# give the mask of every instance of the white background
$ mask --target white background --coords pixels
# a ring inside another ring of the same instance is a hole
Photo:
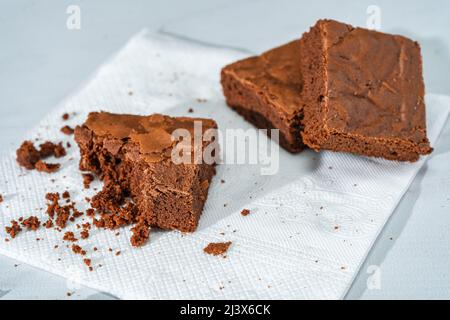
[[[373,3],[381,8],[382,31],[400,33],[418,40],[422,45],[427,92],[450,94],[450,32],[450,1],[264,1],[260,0],[228,1],[199,0],[193,1],[172,0],[168,1],[80,1],[42,0],[38,1],[2,0],[0,4],[0,38],[2,42],[0,53],[0,153],[17,147],[28,129],[34,125],[66,96],[72,92],[107,58],[119,49],[129,37],[145,27],[186,38],[256,53],[298,37],[319,18],[333,18],[364,27],[367,19],[366,8]],[[450,125],[448,122],[433,155],[421,171],[379,238],[346,298],[388,299],[394,298],[450,298],[450,236]],[[63,279],[24,265],[15,266],[16,262],[0,256],[0,298],[68,298],[65,292],[77,290],[71,298],[112,298],[86,288],[79,288]],[[66,26],[66,8],[73,4],[81,7],[81,30],[68,30]],[[374,264],[381,269],[381,289],[367,290],[368,268]]]

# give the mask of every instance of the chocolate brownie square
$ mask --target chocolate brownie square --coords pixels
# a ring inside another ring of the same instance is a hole
[[[304,149],[300,133],[302,129],[301,121],[303,116],[301,95],[302,85],[302,76],[300,72],[300,56],[301,46],[300,41],[296,40],[266,52],[261,55],[238,61],[223,68],[221,74],[221,81],[227,104],[255,126],[262,129],[279,129],[279,144],[290,152],[298,152]]]
[[[301,69],[304,79],[302,96],[305,102],[302,138],[305,144],[316,151],[323,149],[341,151],[402,161],[417,161],[420,155],[432,153],[426,133],[424,94],[424,86],[422,74],[422,62],[419,44],[402,36],[383,33],[355,27],[332,20],[320,20],[301,39],[302,52],[301,59]]]
[[[217,142],[205,136],[209,129],[216,130],[217,126],[213,120],[196,118],[172,117],[157,114],[146,116],[115,114],[104,112],[94,112],[89,114],[87,121],[75,129],[75,139],[79,146],[81,154],[80,170],[96,173],[104,183],[103,195],[107,195],[112,199],[132,198],[136,211],[128,210],[127,217],[121,216],[126,211],[121,210],[118,219],[140,223],[133,231],[144,233],[142,225],[158,227],[164,229],[174,229],[186,232],[193,232],[196,228],[208,194],[209,184],[215,172]],[[195,151],[188,155],[189,161],[174,161],[174,153],[181,154],[187,150],[179,147],[182,142],[187,147],[197,148],[201,152],[210,146],[212,158],[204,160],[193,156]],[[177,129],[182,129],[189,133],[188,137],[174,139],[173,132]],[[130,213],[136,215],[129,218]],[[196,125],[201,125],[198,130]]]

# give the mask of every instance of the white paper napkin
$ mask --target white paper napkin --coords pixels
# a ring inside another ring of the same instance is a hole
[[[343,297],[380,231],[425,160],[412,164],[327,152],[317,154],[309,150],[295,156],[281,150],[279,173],[273,176],[261,176],[259,166],[241,165],[221,165],[210,187],[209,196],[197,232],[190,234],[172,232],[152,231],[149,243],[141,248],[131,248],[129,228],[122,228],[119,235],[109,231],[92,229],[90,238],[79,242],[92,260],[94,271],[89,273],[80,256],[72,253],[62,240],[62,233],[42,228],[36,232],[23,232],[14,240],[5,243],[5,225],[21,216],[37,215],[45,221],[45,192],[69,190],[79,205],[101,185],[96,181],[88,191],[83,189],[81,176],[78,170],[79,152],[72,140],[58,131],[64,125],[60,116],[65,112],[77,112],[67,123],[73,126],[83,122],[88,112],[98,110],[127,113],[147,114],[162,112],[173,115],[188,115],[214,117],[221,128],[249,128],[253,127],[225,106],[218,75],[222,66],[244,56],[240,53],[196,44],[142,31],[95,74],[85,86],[44,119],[27,137],[72,142],[68,155],[60,160],[62,167],[58,173],[49,175],[18,168],[13,153],[0,159],[0,191],[6,200],[0,205],[0,253],[68,278],[70,283],[75,282],[125,298],[174,299],[182,298],[213,299],[338,299]],[[427,95],[428,136],[434,144],[449,112],[450,96]],[[226,258],[210,256],[202,252],[208,242],[233,241]],[[246,207],[253,212],[244,218],[239,212]],[[69,229],[76,230],[75,224],[70,224]],[[195,109],[193,114],[188,113],[189,108]]]

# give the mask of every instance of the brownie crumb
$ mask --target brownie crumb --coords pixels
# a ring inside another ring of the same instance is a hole
[[[90,265],[92,264],[91,259],[87,259],[87,258],[83,260],[84,264],[88,267],[90,271],[93,271],[93,267]]]
[[[224,254],[229,248],[232,243],[231,241],[227,241],[229,242],[219,243],[210,243],[203,249],[205,253],[216,256]]]
[[[34,216],[30,216],[30,217],[26,219],[21,223],[27,230],[31,230],[35,231],[39,228],[41,223],[39,219],[38,218]]]
[[[250,214],[250,210],[246,209],[244,209],[241,211],[241,215],[244,216],[246,216]]]
[[[93,223],[96,227],[108,229],[112,230],[135,223],[137,214],[137,206],[132,202],[125,199],[123,191],[119,185],[114,183],[106,183],[101,191],[92,198],[91,203],[92,208],[98,210],[101,214],[99,219],[93,218]]]
[[[74,133],[74,129],[67,125],[63,127],[62,127],[60,131],[65,134],[68,135],[72,135]]]
[[[83,248],[78,245],[74,244],[72,246],[72,250],[75,254],[79,254],[83,256],[86,255],[86,251],[82,249]]]
[[[17,160],[18,163],[23,167],[30,170],[34,169],[35,165],[40,159],[40,155],[39,151],[35,148],[34,144],[30,141],[26,141],[22,143],[22,144],[16,152]]]
[[[118,256],[121,254],[121,251],[117,251],[115,255]]]
[[[83,215],[83,213],[79,211],[75,208],[75,203],[70,203],[66,205],[62,206],[58,204],[60,197],[59,193],[48,193],[45,198],[51,202],[47,204],[47,213],[51,219],[49,220],[56,218],[54,222],[58,228],[63,229],[66,227],[68,221],[75,221],[75,219]],[[71,195],[65,194],[66,197]]]
[[[86,210],[86,215],[89,217],[93,217],[95,214],[95,210],[91,208],[90,208]]]
[[[45,197],[46,199],[50,201],[51,202],[47,204],[47,214],[52,218],[55,216],[56,210],[59,206],[58,204],[59,198],[59,193],[47,193]]]
[[[65,233],[63,237],[63,240],[68,241],[75,242],[79,240],[75,237],[75,236],[73,232],[69,231]]]
[[[11,221],[11,226],[9,226],[5,227],[5,231],[12,237],[10,238],[15,238],[22,230],[18,222],[14,220]]]
[[[62,119],[65,121],[67,121],[69,118],[70,117],[68,113],[64,113],[62,116]]]
[[[82,174],[83,180],[83,182],[84,188],[89,189],[90,187],[91,182],[95,179],[93,175],[91,174]]]
[[[40,172],[52,173],[58,171],[60,167],[60,164],[55,164],[47,163],[41,160],[39,160],[35,165],[35,169]]]
[[[4,195],[0,194],[0,202],[1,204],[4,200],[3,196]]]
[[[132,246],[137,247],[141,246],[145,244],[149,237],[150,231],[150,227],[145,223],[138,223],[132,228],[131,229],[132,234],[133,234],[130,241],[131,241]]]
[[[189,108],[188,111],[188,113],[193,113],[194,112],[193,108]]]
[[[89,236],[89,232],[88,230],[84,230],[80,232],[80,235],[82,239],[87,239]]]
[[[54,146],[54,148],[53,153],[56,158],[60,158],[65,156],[67,153],[65,149],[62,144],[62,142],[61,142]],[[70,144],[67,146],[70,147]]]
[[[38,171],[51,173],[56,171],[60,168],[60,164],[49,164],[42,161],[44,159],[53,155],[58,158],[62,157],[66,155],[66,151],[62,145],[62,143],[57,144],[47,141],[40,145],[40,149],[38,151],[34,145],[31,141],[24,141],[16,152],[17,157],[17,161],[20,166],[24,167],[29,170],[37,169]]]
[[[54,152],[55,144],[49,141],[43,142],[45,143],[40,144],[40,148],[39,152],[40,158],[46,158],[52,156]]]
[[[69,199],[70,197],[70,193],[68,191],[64,191],[64,194],[63,192],[62,196],[64,199]]]
[[[72,218],[75,219],[81,217],[83,214],[84,213],[78,210],[74,207],[74,203],[71,204],[72,208]]]
[[[60,158],[66,155],[67,154],[65,149],[62,144],[62,141],[57,144],[54,143],[49,141],[47,141],[42,144],[40,144],[40,149],[39,151],[41,159],[46,158],[51,156],[55,156],[56,158]]]

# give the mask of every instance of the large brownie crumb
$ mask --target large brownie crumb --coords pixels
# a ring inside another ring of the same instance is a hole
[[[66,155],[66,151],[61,142],[57,144],[47,141],[41,144],[38,151],[31,141],[25,141],[16,151],[17,160],[18,164],[25,168],[29,170],[35,169],[41,172],[45,172],[50,173],[54,172],[58,170],[60,166],[59,164],[50,164],[42,161],[42,160],[51,156],[58,158],[62,157]]]
[[[150,228],[147,223],[143,222],[137,224],[130,230],[132,231],[131,244],[136,247],[141,246],[148,240],[150,232]]]
[[[244,209],[241,211],[241,215],[246,216],[250,214],[250,210],[246,209]]]
[[[22,231],[22,230],[19,224],[16,220],[12,220],[11,222],[11,226],[9,226],[5,227],[5,231],[12,237],[10,238],[15,238],[18,234],[18,233]]]
[[[83,256],[86,255],[86,251],[80,246],[75,244],[72,245],[72,250],[75,254],[79,254]]]
[[[205,253],[212,255],[216,255],[215,256],[223,254],[227,251],[232,243],[231,241],[227,241],[229,242],[217,243],[210,243],[203,249]]]
[[[35,231],[39,228],[41,223],[39,219],[38,218],[34,216],[30,216],[30,217],[21,222],[22,226],[23,226],[27,228],[27,230],[31,230]]]
[[[63,237],[63,240],[73,242],[79,241],[78,240],[75,236],[73,232],[69,231],[65,233]]]
[[[51,202],[47,204],[47,214],[52,218],[55,216],[56,210],[59,205],[58,203],[59,199],[60,198],[59,193],[47,193],[45,197],[46,199],[50,201]]]
[[[90,187],[91,182],[95,179],[93,175],[91,174],[82,174],[83,180],[83,182],[84,188],[89,189]]]
[[[66,155],[66,151],[62,144],[62,141],[57,144],[54,143],[49,141],[47,141],[42,144],[40,144],[40,149],[39,151],[41,159],[46,158],[51,156],[55,156],[57,159]]]
[[[134,203],[128,200],[126,200],[122,190],[119,185],[108,183],[104,185],[103,189],[92,198],[91,202],[91,206],[99,212],[100,216],[99,218],[94,218],[93,221],[94,225],[100,228],[112,229],[116,229],[120,227],[129,225],[136,222],[137,209]]]
[[[50,218],[50,221],[56,217],[55,222],[56,226],[62,229],[66,227],[67,223],[69,220],[73,221],[77,218],[81,216],[83,213],[77,210],[74,203],[70,203],[66,205],[60,205],[59,203],[60,197],[59,193],[46,193],[46,199],[50,201],[47,205],[47,211],[46,211]]]
[[[50,219],[47,220],[47,221],[43,223],[43,226],[48,229],[52,228],[54,225],[53,221]]]
[[[41,160],[39,160],[35,165],[35,169],[40,172],[51,173],[58,171],[60,167],[60,164],[54,164],[45,162]]]
[[[44,158],[49,157],[54,153],[55,144],[49,141],[40,144],[40,148],[39,152],[40,158]]]
[[[89,232],[88,230],[84,230],[80,232],[80,235],[82,239],[86,239],[89,238]]]
[[[34,169],[36,163],[40,160],[41,156],[39,152],[31,141],[26,141],[22,143],[22,144],[16,152],[17,158],[17,162],[22,166],[30,170]]]
[[[65,134],[68,135],[72,135],[74,133],[74,129],[67,125],[63,127],[62,127],[60,131]]]

